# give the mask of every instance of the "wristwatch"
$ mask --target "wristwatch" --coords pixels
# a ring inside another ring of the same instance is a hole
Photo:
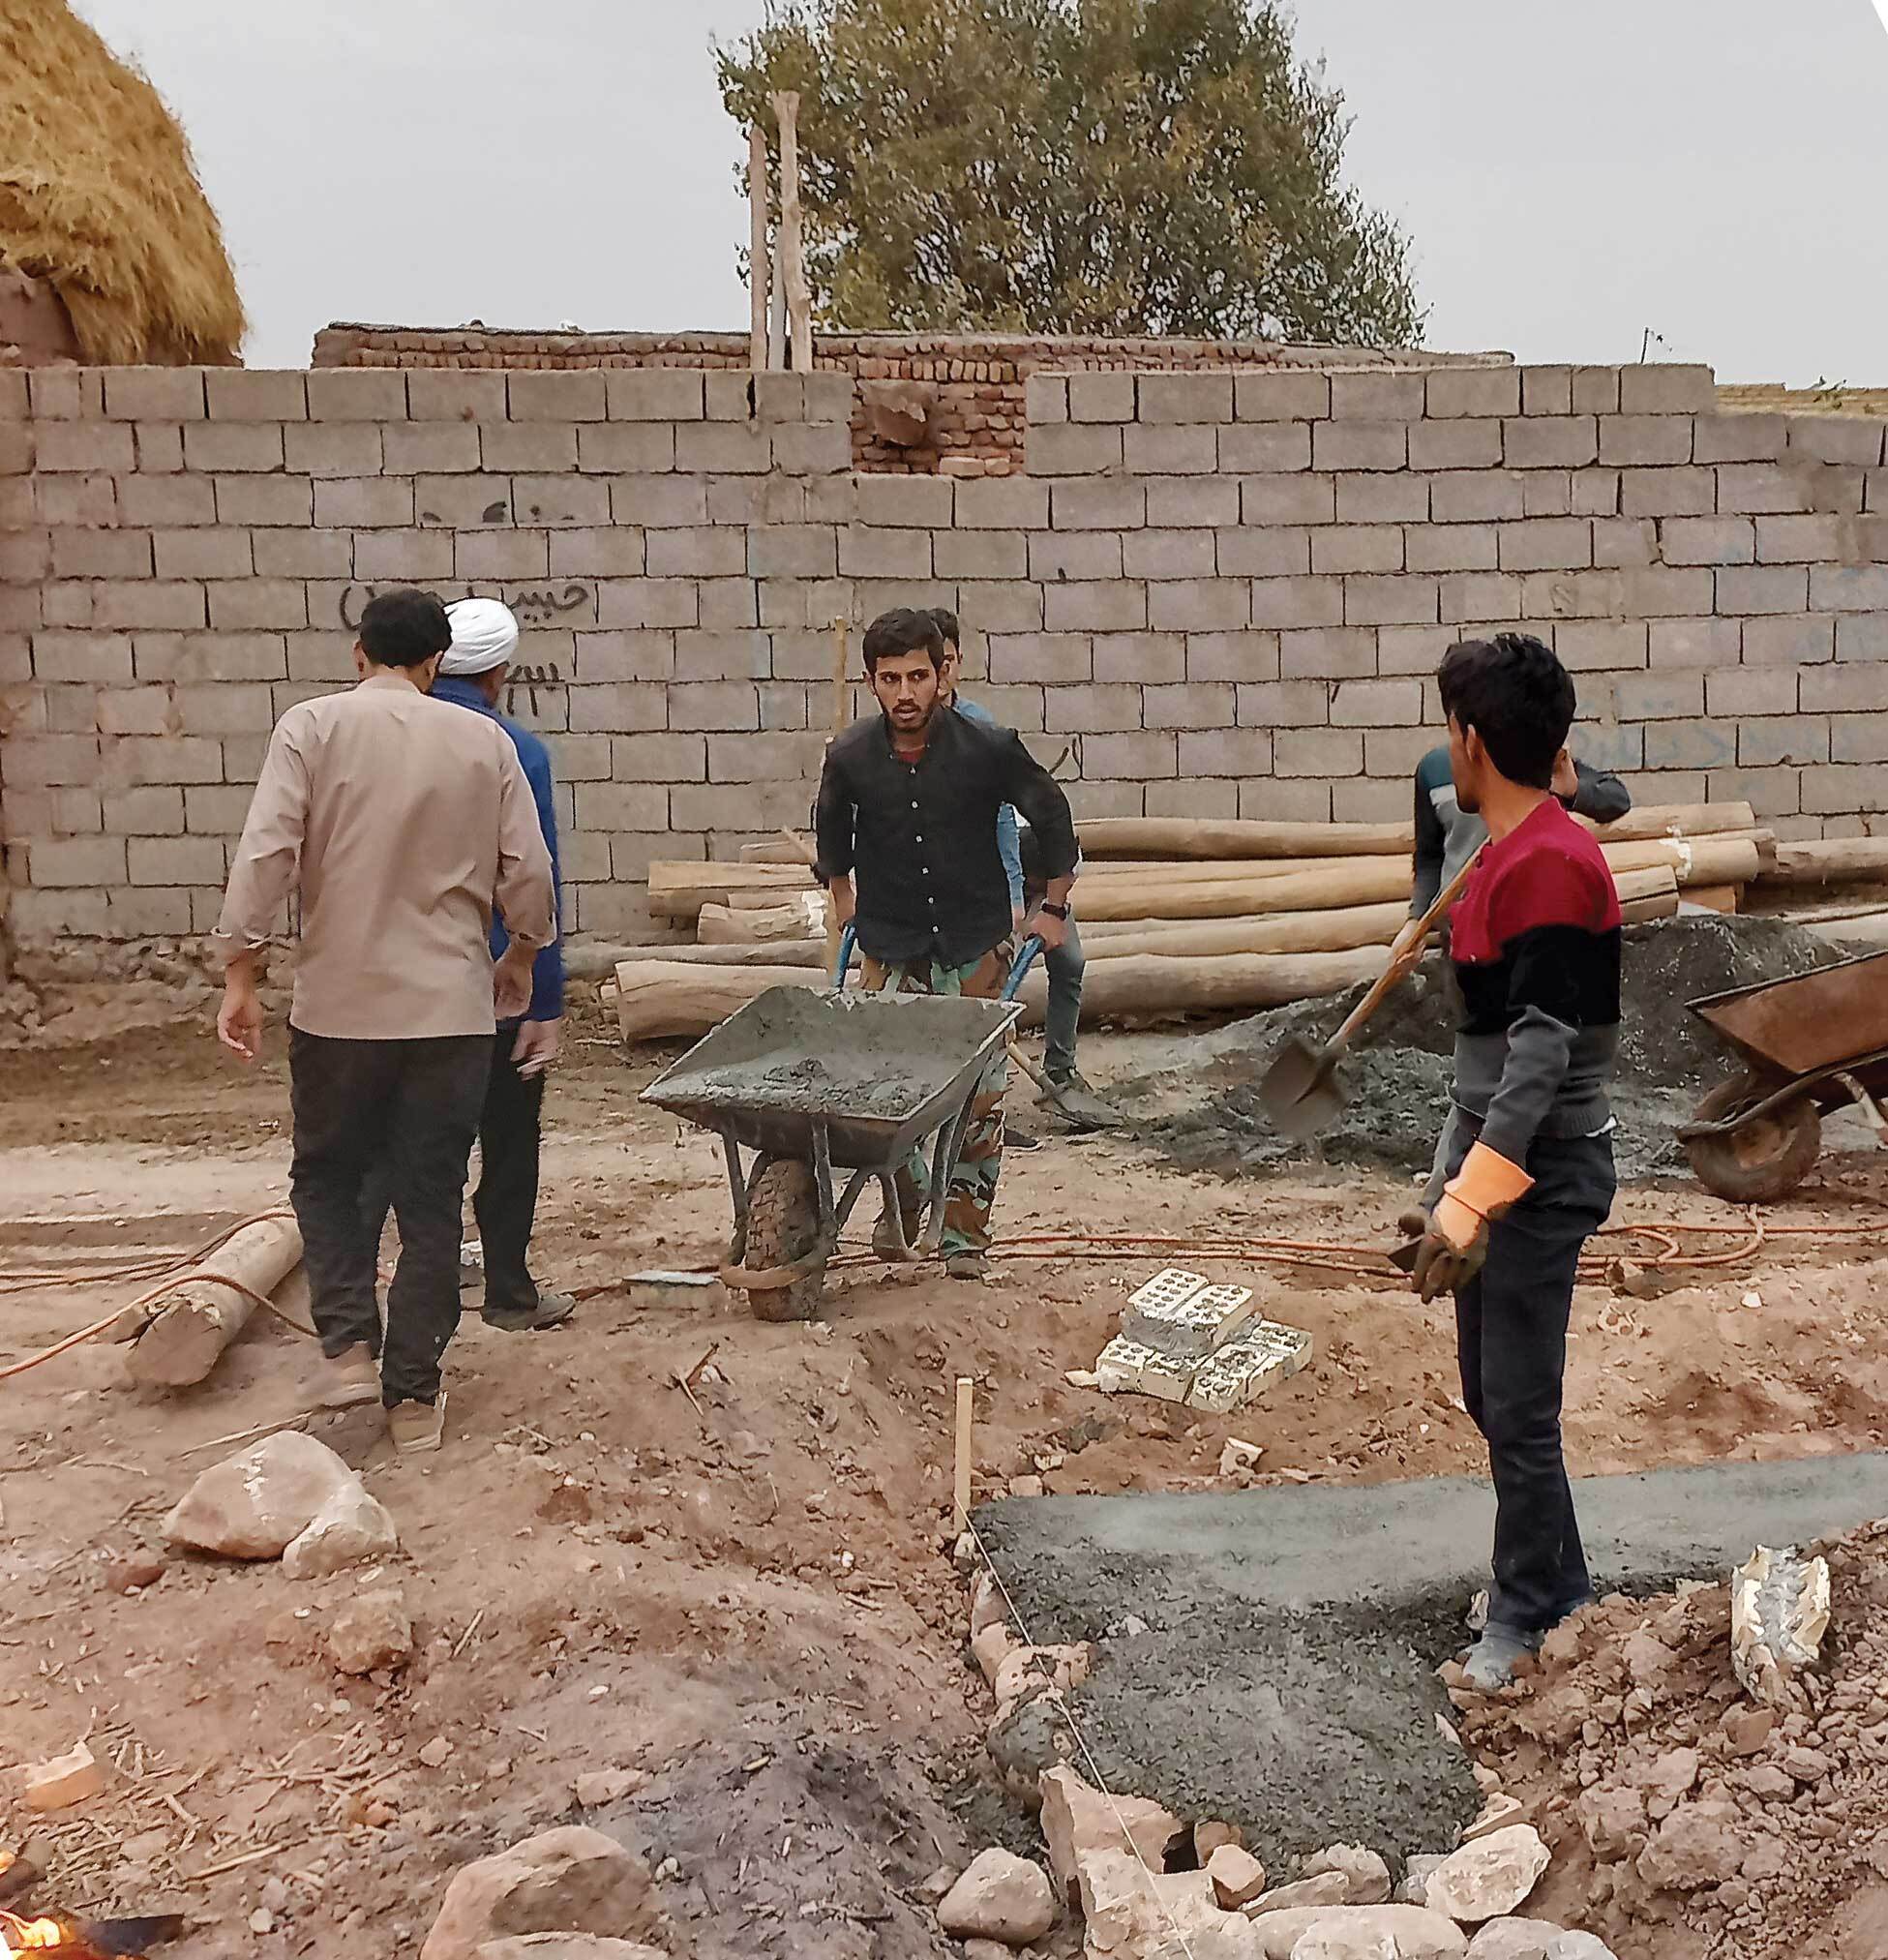
[[[1069,908],[1064,904],[1057,904],[1044,901],[1039,908],[1041,912],[1065,922],[1069,916]]]

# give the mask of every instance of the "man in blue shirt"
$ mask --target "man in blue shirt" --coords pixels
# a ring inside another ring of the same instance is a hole
[[[479,1131],[480,1179],[472,1201],[482,1250],[485,1321],[507,1332],[548,1328],[569,1319],[576,1304],[570,1296],[540,1289],[527,1270],[538,1191],[542,1111],[547,1072],[557,1057],[561,1036],[564,980],[560,935],[534,959],[531,998],[523,1018],[497,1024]],[[513,742],[531,793],[551,859],[554,888],[560,892],[551,756],[543,739],[497,711],[520,635],[516,618],[500,600],[473,597],[447,605],[453,644],[441,659],[431,696],[498,722]],[[365,1194],[368,1222],[376,1245],[386,1217],[389,1181],[385,1172],[370,1178]],[[495,960],[510,942],[504,923],[494,917],[490,943]]]

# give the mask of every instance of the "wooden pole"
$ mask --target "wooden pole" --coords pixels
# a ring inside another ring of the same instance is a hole
[[[750,202],[750,366],[761,372],[769,367],[768,319],[770,290],[768,174],[766,141],[763,130],[757,125],[749,130],[748,188]]]
[[[849,619],[837,616],[832,622],[833,655],[831,717],[831,739],[837,739],[850,723],[850,689],[848,674],[849,648]],[[829,976],[837,962],[843,934],[829,891],[824,899],[824,941],[825,970]]]
[[[302,1241],[293,1220],[265,1218],[242,1228],[204,1262],[200,1270],[182,1276],[150,1306],[151,1319],[129,1352],[128,1367],[133,1380],[148,1385],[184,1386],[202,1381],[250,1319],[255,1303],[250,1295],[208,1276],[224,1274],[256,1294],[271,1295],[302,1257]]]
[[[772,101],[779,126],[781,192],[781,258],[792,347],[792,368],[802,374],[811,371],[813,364],[810,303],[804,269],[797,138],[798,92],[775,92]]]
[[[974,1379],[959,1376],[956,1380],[956,1404],[953,1522],[955,1530],[961,1533],[969,1527],[972,1497],[974,1405]]]

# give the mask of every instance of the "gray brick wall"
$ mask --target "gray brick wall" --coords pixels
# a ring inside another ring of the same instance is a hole
[[[1409,769],[1438,735],[1431,672],[1454,637],[1517,624],[1552,641],[1580,681],[1583,752],[1633,772],[1644,798],[1749,798],[1784,835],[1855,832],[1888,812],[1888,480],[1880,423],[1718,413],[1710,371],[1687,366],[1034,375],[1025,476],[854,476],[847,379],[661,369],[564,372],[112,370],[0,375],[0,827],[16,937],[206,930],[273,719],[293,702],[349,681],[352,624],[373,587],[401,582],[505,596],[526,624],[511,711],[548,736],[557,758],[573,925],[591,932],[640,931],[647,862],[721,852],[806,818],[831,702],[832,619],[862,623],[891,603],[949,603],[964,617],[977,693],[1066,769],[1082,813],[1376,820],[1407,810]]]

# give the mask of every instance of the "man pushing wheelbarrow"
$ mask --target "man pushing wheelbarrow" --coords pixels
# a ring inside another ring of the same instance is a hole
[[[865,984],[896,992],[996,1000],[1009,976],[1013,955],[1010,891],[998,845],[998,814],[1008,804],[1035,830],[1048,888],[1026,929],[1050,950],[1063,943],[1078,853],[1072,816],[1064,795],[1013,731],[970,719],[939,702],[946,647],[932,615],[900,608],[875,618],[862,642],[866,674],[880,709],[838,736],[827,752],[816,808],[817,875],[832,895],[838,924],[853,926],[865,960]],[[999,1045],[977,1085],[947,1195],[941,1247],[951,1278],[979,1281],[986,1276],[990,1214],[1001,1168],[1008,1057]],[[925,1166],[915,1159],[897,1173],[903,1221],[883,1219],[874,1245],[895,1253],[908,1242],[922,1200]]]

